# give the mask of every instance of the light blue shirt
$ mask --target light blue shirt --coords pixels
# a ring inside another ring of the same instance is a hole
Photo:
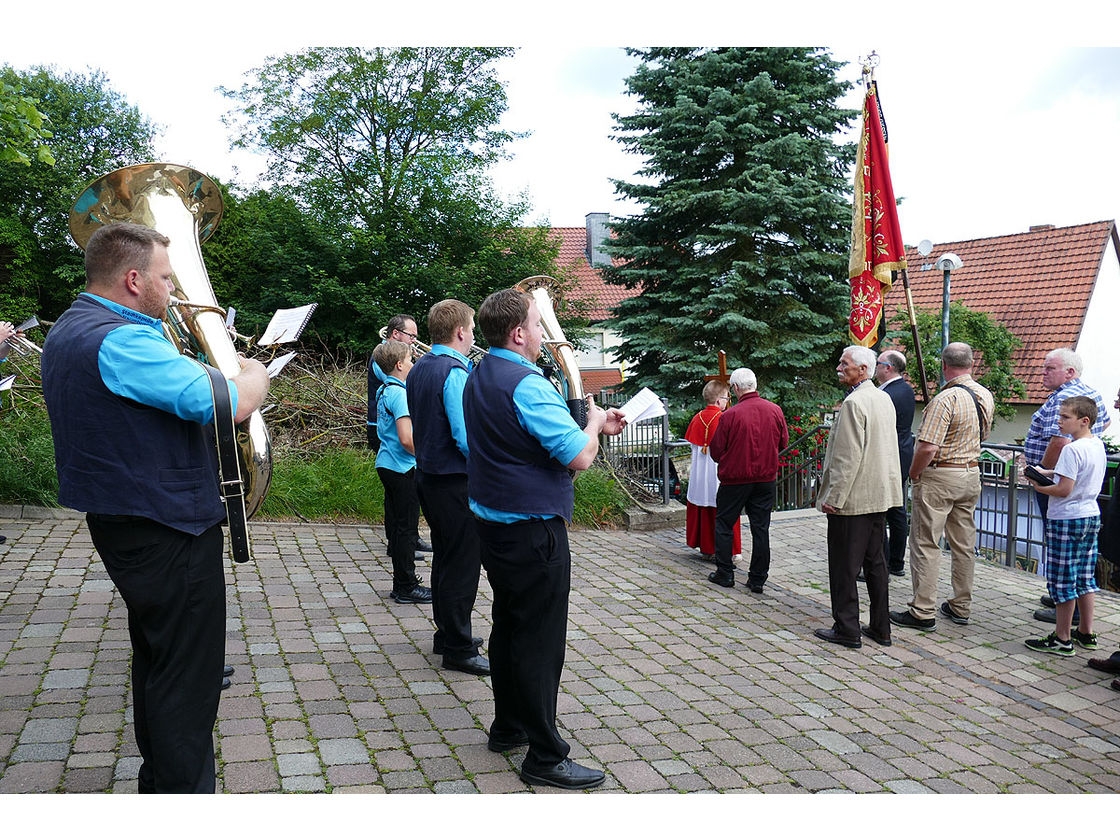
[[[590,438],[574,421],[564,400],[556,389],[535,364],[516,353],[502,348],[492,348],[489,352],[494,356],[512,361],[531,369],[536,375],[525,376],[515,388],[513,395],[515,413],[522,428],[535,438],[552,458],[565,465],[574,460],[589,442]],[[506,524],[531,519],[553,518],[548,515],[528,514],[499,510],[481,505],[473,499],[469,499],[469,507],[475,515],[484,520]]]
[[[389,376],[386,383],[379,389],[377,397],[377,431],[381,444],[375,462],[376,467],[390,470],[399,473],[406,473],[416,466],[415,456],[405,449],[400,440],[396,424],[398,419],[410,417],[404,383],[395,376]]]
[[[94,294],[83,293],[133,323],[115,328],[107,334],[101,344],[98,356],[99,371],[105,385],[112,393],[167,412],[186,420],[207,424],[212,421],[214,408],[209,376],[201,366],[180,353],[164,335],[161,321]],[[228,380],[232,410],[236,414],[238,397],[236,385]]]
[[[469,456],[463,408],[463,394],[469,370],[474,366],[465,355],[446,345],[438,344],[432,346],[431,352],[436,355],[450,356],[465,364],[468,369],[452,368],[445,380],[443,388],[443,403],[453,437],[457,447],[465,458]]]

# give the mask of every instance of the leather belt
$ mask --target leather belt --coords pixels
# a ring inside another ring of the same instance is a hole
[[[940,468],[955,468],[964,469],[978,467],[979,463],[978,460],[962,464],[961,463],[939,462],[934,462],[930,464],[930,466]]]

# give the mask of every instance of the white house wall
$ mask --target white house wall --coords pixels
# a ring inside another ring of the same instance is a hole
[[[1101,392],[1109,409],[1111,426],[1105,434],[1120,442],[1120,416],[1113,405],[1120,383],[1120,263],[1111,237],[1105,249],[1100,272],[1090,300],[1084,324],[1076,349],[1084,361],[1083,380]]]

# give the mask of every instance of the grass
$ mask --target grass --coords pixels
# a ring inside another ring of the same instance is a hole
[[[0,503],[40,506],[57,506],[57,477],[55,471],[53,442],[45,407],[41,400],[24,401],[13,407],[8,396],[0,416]]]

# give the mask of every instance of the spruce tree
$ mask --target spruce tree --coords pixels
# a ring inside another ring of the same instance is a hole
[[[849,174],[855,146],[838,142],[838,135],[858,114],[836,105],[851,84],[836,77],[840,65],[823,50],[810,48],[658,48],[628,51],[643,62],[627,81],[629,92],[642,102],[633,116],[614,115],[621,142],[646,158],[635,182],[614,181],[618,192],[645,205],[640,215],[612,221],[616,237],[608,244],[616,264],[607,270],[607,281],[641,292],[618,305],[611,323],[624,339],[618,353],[628,364],[629,383],[650,387],[677,405],[697,405],[704,375],[715,372],[718,349],[727,351],[729,371],[743,365],[757,372],[761,392],[783,405],[787,415],[812,412],[818,402],[831,403],[836,397],[834,366],[846,339],[847,265],[851,218]]]

